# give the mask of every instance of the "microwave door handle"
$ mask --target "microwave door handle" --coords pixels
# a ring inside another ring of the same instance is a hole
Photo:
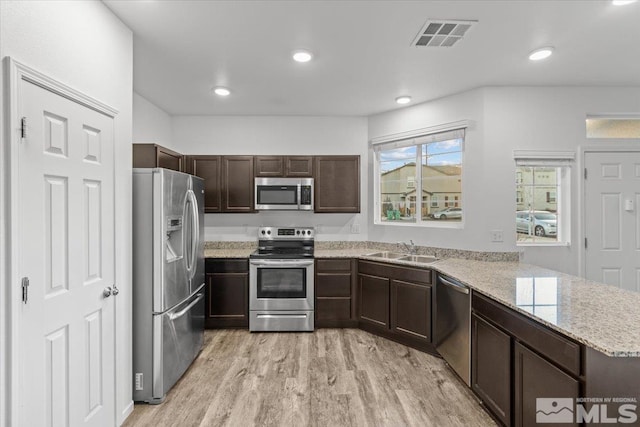
[[[301,184],[300,181],[297,185],[297,200],[298,210],[300,210],[301,206]]]

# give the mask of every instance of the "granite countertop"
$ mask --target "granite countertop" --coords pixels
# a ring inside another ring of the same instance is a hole
[[[248,258],[251,253],[256,249],[254,248],[205,248],[204,254],[205,258]]]
[[[532,265],[514,262],[486,262],[457,259],[448,259],[429,264],[432,268],[467,285],[475,291],[479,292],[575,340],[610,356],[619,357],[640,357],[640,293],[626,290]]]
[[[485,261],[484,255],[478,255],[477,259],[450,258],[442,256],[440,260],[429,264],[377,258],[366,255],[379,251],[390,250],[387,245],[351,247],[316,248],[315,258],[356,258],[432,269],[456,279],[476,291],[522,314],[587,346],[613,357],[640,357],[640,293],[625,290],[540,267],[512,261]],[[247,257],[256,247],[246,248],[210,248],[205,250],[205,257],[229,258],[234,257]]]

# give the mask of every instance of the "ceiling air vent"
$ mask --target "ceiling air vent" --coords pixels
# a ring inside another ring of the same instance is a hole
[[[451,47],[461,40],[465,34],[478,21],[448,20],[428,20],[413,41],[411,46],[442,47]]]

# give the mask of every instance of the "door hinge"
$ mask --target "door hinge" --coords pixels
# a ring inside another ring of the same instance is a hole
[[[20,123],[20,131],[21,139],[26,139],[27,135],[27,119],[26,117],[22,117]]]
[[[588,246],[587,238],[585,238],[584,241],[584,246],[586,250]]]
[[[27,277],[23,277],[21,281],[22,295],[22,302],[26,304],[28,300],[28,296],[29,278]]]
[[[586,181],[587,177],[587,168],[584,168],[584,178]]]

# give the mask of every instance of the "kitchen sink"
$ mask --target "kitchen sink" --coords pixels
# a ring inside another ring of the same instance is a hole
[[[406,254],[390,252],[388,251],[384,251],[382,252],[378,252],[370,254],[367,254],[367,256],[380,258],[391,259],[398,259],[402,258],[406,256]]]
[[[396,259],[403,261],[408,261],[422,263],[431,263],[437,261],[437,258],[433,256],[415,255],[406,255]]]

